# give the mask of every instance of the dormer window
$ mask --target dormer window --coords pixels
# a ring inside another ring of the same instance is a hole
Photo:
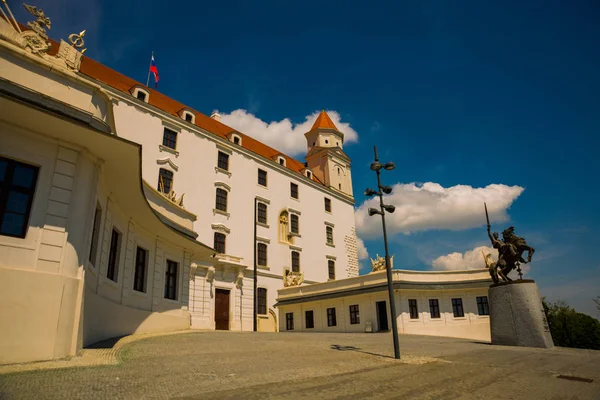
[[[310,179],[312,179],[313,174],[312,173],[310,170],[306,170],[305,173],[306,177]]]
[[[179,116],[186,121],[193,124],[195,123],[195,113],[191,111],[193,110],[187,109],[183,109],[178,112]]]
[[[242,137],[235,133],[231,133],[229,134],[229,138],[234,144],[239,145],[243,144],[242,143]]]
[[[277,161],[280,165],[285,167],[286,165],[286,161],[284,157],[280,156],[278,156]]]
[[[146,103],[148,103],[150,93],[147,90],[140,86],[134,86],[134,87],[130,89],[130,93],[137,99],[142,101]]]

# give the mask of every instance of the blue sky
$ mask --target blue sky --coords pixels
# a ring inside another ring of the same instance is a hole
[[[394,199],[408,216],[416,206],[407,194],[425,189],[429,206],[419,212],[432,218],[408,229],[400,218],[392,221],[391,249],[397,268],[430,269],[438,258],[488,245],[480,199],[503,196],[491,225],[498,231],[511,224],[537,250],[528,275],[537,281],[544,296],[564,299],[581,311],[599,317],[591,298],[600,295],[600,260],[596,255],[600,236],[599,187],[600,175],[596,153],[600,147],[600,54],[598,50],[600,6],[599,2],[505,1],[359,2],[341,7],[339,2],[209,2],[109,1],[34,0],[52,20],[51,36],[56,39],[86,28],[87,55],[139,81],[146,81],[150,54],[154,51],[161,78],[160,91],[207,114],[218,108],[238,128],[302,159],[303,155],[284,135],[297,135],[318,109],[337,111],[337,122],[356,133],[359,140],[344,147],[353,162],[353,176],[357,207],[365,201],[362,191],[375,183],[375,176],[368,168],[376,144],[384,161],[395,161],[397,169],[382,176],[386,184],[396,184]],[[384,253],[377,220],[360,233],[371,256]],[[19,2],[8,1],[21,23],[29,19]],[[437,216],[455,215],[441,225]]]

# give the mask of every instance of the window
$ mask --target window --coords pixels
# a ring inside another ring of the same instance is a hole
[[[225,254],[226,250],[226,245],[225,247],[226,239],[225,234],[219,232],[215,232],[214,235],[214,249],[220,254]]]
[[[118,268],[120,241],[120,234],[117,230],[113,228],[112,232],[110,245],[109,252],[108,266],[107,273],[107,278],[117,283],[118,273]]]
[[[258,203],[257,208],[257,222],[264,224],[267,224],[267,205],[263,203]]]
[[[291,197],[297,199],[298,199],[298,185],[294,183],[290,183],[290,187]]]
[[[312,179],[312,172],[310,171],[306,171],[306,174],[307,178]]]
[[[278,162],[281,166],[285,166],[286,165],[286,161],[284,157],[279,156],[278,158]]]
[[[286,313],[286,330],[294,330],[294,322],[293,313]]]
[[[24,238],[26,235],[39,168],[12,160],[0,157],[0,234],[3,235]]]
[[[177,281],[178,263],[167,259],[167,266],[165,276],[165,291],[164,298],[173,300],[177,300]]]
[[[338,325],[337,324],[336,319],[336,309],[334,308],[327,308],[327,323],[329,327]]]
[[[263,170],[259,169],[258,172],[258,184],[266,187],[267,185],[267,172]]]
[[[263,243],[258,243],[257,246],[257,264],[263,266],[267,266],[267,245]]]
[[[439,305],[438,299],[429,299],[430,317],[433,319],[440,318],[440,314]]]
[[[337,171],[339,177],[341,174],[341,170],[338,166]]]
[[[341,183],[338,184],[338,189],[341,191],[342,190]]]
[[[257,291],[257,313],[262,315],[266,315],[267,313],[267,289],[265,288],[258,288]]]
[[[359,312],[359,305],[351,305],[349,306],[350,316],[350,323],[353,324],[358,324],[360,323]]]
[[[185,121],[192,123],[193,121],[193,115],[191,113],[187,112],[185,114]]]
[[[308,329],[314,328],[314,314],[313,310],[310,310],[305,312],[305,327]]]
[[[327,198],[324,198],[325,211],[327,212],[331,212],[331,199]]]
[[[452,305],[454,317],[464,317],[464,312],[463,308],[462,299],[460,298],[453,298],[452,301]]]
[[[228,171],[229,169],[229,155],[226,153],[219,151],[218,154],[218,168]]]
[[[328,275],[329,279],[335,279],[335,261],[331,260],[328,260]]]
[[[158,191],[163,193],[168,194],[170,193],[172,189],[173,177],[173,172],[170,171],[162,168],[159,170]]]
[[[138,89],[136,97],[140,100],[146,102],[146,94],[143,92],[139,90]]]
[[[177,136],[176,132],[165,127],[164,129],[163,138],[163,146],[173,149],[176,149]]]
[[[299,234],[299,216],[295,214],[291,214],[290,216],[291,224],[291,232],[295,234]]]
[[[300,253],[295,251],[292,251],[291,253],[292,265],[292,272],[300,272]]]
[[[489,315],[489,309],[488,300],[487,296],[483,296],[479,297],[476,297],[478,312],[479,315]]]
[[[234,144],[239,145],[240,143],[240,137],[236,136],[234,136],[233,139]]]
[[[216,191],[216,206],[215,204],[216,209],[222,211],[227,212],[227,202],[228,192],[225,190],[221,188],[217,188]]]
[[[147,264],[147,260],[148,252],[144,249],[140,247],[137,247],[136,254],[135,266],[134,279],[134,285],[133,289],[140,292],[145,292],[146,290],[145,284],[146,278]]]
[[[326,229],[326,237],[327,243],[328,245],[332,245],[334,244],[333,237],[333,229],[331,226],[327,226]]]
[[[419,318],[418,313],[417,300],[415,299],[408,299],[409,303],[410,319],[417,319]]]
[[[92,265],[95,266],[97,256],[98,244],[100,229],[101,222],[102,210],[99,203],[97,203],[95,212],[94,217],[92,234],[92,238],[89,256],[89,260]]]

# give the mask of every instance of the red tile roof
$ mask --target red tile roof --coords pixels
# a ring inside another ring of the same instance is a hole
[[[157,91],[147,87],[136,81],[88,57],[83,55],[80,70],[81,73],[86,75],[124,93],[129,94],[131,88],[137,85],[144,87],[150,94],[148,103],[168,113],[179,117],[178,112],[183,108],[188,109],[195,114],[195,125],[211,133],[221,137],[226,138],[228,134],[234,131],[242,137],[242,147],[271,160],[277,155],[281,154],[286,160],[286,167],[301,174],[305,168],[304,163],[290,157],[220,122],[213,119],[206,115],[196,111],[185,105]],[[325,114],[327,120],[335,128],[329,117]],[[317,179],[313,176],[314,181],[322,183]],[[323,118],[319,117],[318,121]]]
[[[304,175],[305,164],[286,155],[218,121],[158,92],[84,55],[81,60],[80,72],[117,90],[129,94],[132,87],[140,85],[151,94],[148,103],[172,115],[179,117],[178,112],[184,108],[190,110],[195,116],[195,125],[211,133],[224,138],[230,133],[234,131],[242,137],[242,147],[247,149],[270,160],[274,159],[276,155],[282,155],[286,160],[286,168]],[[49,39],[51,46],[47,54],[54,55],[58,54],[59,42]],[[31,30],[28,26],[18,23],[22,31]],[[335,127],[325,112],[325,117],[334,128]],[[323,183],[313,175],[312,180],[319,183]],[[320,115],[317,122],[321,119]]]
[[[311,131],[317,129],[322,128],[338,130],[334,123],[333,122],[325,111],[323,109],[317,118],[311,129]]]

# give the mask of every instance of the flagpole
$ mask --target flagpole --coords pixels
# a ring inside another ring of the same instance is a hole
[[[150,69],[152,65],[153,52],[152,50],[152,55],[150,64],[148,74],[147,82],[146,86],[149,87],[149,81],[151,72]]]

